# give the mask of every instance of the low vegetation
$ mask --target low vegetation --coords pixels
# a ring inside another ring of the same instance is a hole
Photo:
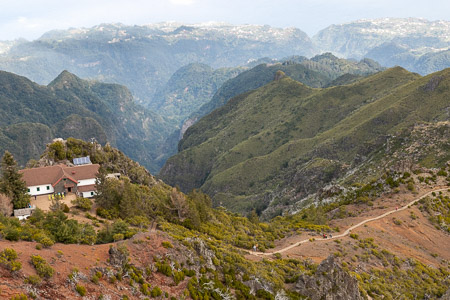
[[[4,250],[0,252],[0,266],[1,266],[12,272],[16,272],[20,270],[22,268],[22,264],[18,261],[17,260],[18,256],[17,252],[13,249],[9,248],[5,248]]]
[[[48,279],[52,277],[54,273],[54,269],[40,256],[38,255],[35,255],[31,256],[31,263],[36,270],[37,274],[42,278]]]
[[[439,194],[435,194],[432,196],[424,198],[419,201],[419,209],[427,214],[429,220],[435,227],[448,233],[450,233],[450,197],[440,192]]]

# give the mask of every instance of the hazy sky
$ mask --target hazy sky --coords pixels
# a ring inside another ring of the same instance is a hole
[[[139,24],[146,24],[165,21],[176,21],[190,23],[195,23],[213,21],[220,21],[236,24],[266,24],[277,27],[296,27],[306,32],[311,36],[321,29],[333,24],[337,24],[364,18],[399,17],[421,17],[431,20],[450,20],[450,0],[444,0],[294,0],[262,0],[258,1],[234,0],[105,0],[0,0],[0,40],[9,40],[21,37],[31,40],[37,38],[47,31],[54,29],[66,29],[70,27],[90,27],[100,23],[119,22],[129,25]]]

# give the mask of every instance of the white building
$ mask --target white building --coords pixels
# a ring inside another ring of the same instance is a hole
[[[81,196],[87,198],[94,196],[96,191],[95,186],[95,182],[99,167],[98,163],[71,167],[64,165],[59,165],[21,170],[19,172],[23,174],[23,179],[26,183],[28,189],[28,193],[33,196],[56,193],[76,193]]]

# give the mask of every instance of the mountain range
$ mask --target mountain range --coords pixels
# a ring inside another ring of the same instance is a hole
[[[383,66],[401,65],[411,71],[426,74],[449,67],[449,21],[432,22],[421,19],[388,19],[362,20],[340,25],[332,25],[310,38],[299,29],[291,28],[283,29],[253,25],[232,25],[221,23],[196,24],[164,23],[141,26],[128,26],[121,24],[103,24],[89,28],[78,28],[51,31],[34,41],[21,40],[0,42],[0,69],[25,76],[39,84],[50,84],[64,69],[81,78],[125,85],[131,92],[135,102],[143,106],[155,128],[161,128],[144,136],[157,136],[145,149],[152,153],[147,160],[127,152],[133,158],[138,160],[154,172],[158,171],[168,157],[176,152],[178,142],[188,128],[203,116],[225,104],[230,98],[260,87],[271,81],[277,70],[281,70],[293,79],[314,87],[323,87],[344,84],[375,72],[383,70]],[[10,138],[3,138],[12,150],[11,138],[15,135],[10,133]],[[351,58],[346,61],[333,55]],[[127,151],[127,144],[119,149]],[[330,52],[314,56],[314,53]]]
[[[155,156],[156,152],[147,149],[157,149],[164,142],[164,137],[170,133],[165,121],[157,115],[135,103],[131,94],[127,88],[123,86],[83,80],[65,70],[46,86],[39,85],[24,77],[1,71],[0,76],[0,110],[2,117],[0,121],[0,152],[7,150],[14,154],[20,165],[25,165],[29,159],[38,159],[46,144],[56,137],[73,137],[88,140],[95,138],[99,143],[104,144],[108,142],[118,147],[129,156],[133,157],[150,170],[158,170],[155,163],[159,159]]]
[[[278,58],[296,54],[309,56],[313,54],[311,41],[306,34],[297,29],[279,29],[266,26],[247,25],[237,26],[225,24],[187,25],[176,23],[162,23],[145,26],[128,26],[121,24],[103,24],[88,29],[84,28],[54,31],[49,32],[33,42],[20,41],[2,47],[0,62],[0,69],[25,76],[40,84],[47,84],[63,70],[67,70],[81,77],[126,85],[133,93],[137,101],[146,104],[150,103],[155,92],[164,86],[172,74],[180,68],[191,63],[203,63],[215,68],[245,65],[249,60],[266,56]]]
[[[424,75],[450,67],[450,62],[448,54],[450,43],[450,21],[428,21],[424,19],[410,18],[403,19],[397,18],[384,18],[372,20],[361,20],[344,24],[330,26],[316,34],[312,39],[316,47],[322,51],[329,51],[340,57],[367,58],[374,59],[384,66],[389,67],[399,65],[411,71]]]
[[[353,178],[352,182],[365,182],[370,178],[379,178],[384,170],[379,168],[379,158],[389,156],[379,154],[392,137],[407,136],[415,124],[444,121],[441,138],[445,142],[437,144],[433,157],[409,159],[419,165],[426,161],[429,167],[440,167],[449,159],[448,138],[450,68],[424,77],[399,67],[395,67],[343,85],[321,89],[313,88],[292,79],[282,71],[278,71],[273,81],[261,87],[236,96],[224,105],[201,119],[187,130],[179,144],[179,153],[168,160],[160,172],[160,177],[167,183],[178,186],[184,191],[198,188],[211,195],[214,203],[242,213],[256,208],[271,215],[300,206],[304,201],[330,184],[342,182],[355,170],[370,169],[371,174],[361,173],[359,178]],[[409,140],[404,147],[418,141]]]
[[[157,173],[168,157],[176,153],[178,142],[185,130],[199,118],[226,103],[232,96],[261,86],[269,82],[277,70],[282,69],[299,81],[319,87],[330,84],[335,78],[348,72],[355,74],[369,74],[384,69],[374,62],[367,60],[358,63],[337,58],[331,55],[325,55],[309,60],[303,57],[296,57],[282,63],[275,60],[268,66],[264,64],[251,68],[223,68],[215,70],[204,64],[190,64],[177,71],[160,91],[153,107],[159,107],[160,114],[156,114],[152,110],[137,103],[127,88],[117,84],[108,84],[97,81],[84,80],[65,70],[46,86],[41,86],[23,77],[6,72],[2,72],[0,103],[7,117],[2,120],[3,135],[0,144],[1,149],[12,151],[22,166],[30,159],[37,159],[47,142],[56,137],[66,138],[70,136],[87,140],[95,138],[102,144],[109,142],[146,167],[153,173]],[[37,141],[25,141],[24,136],[46,135]],[[25,122],[39,124],[42,128],[24,125]],[[27,131],[31,127],[38,131],[31,134]],[[178,124],[187,119],[182,126]]]

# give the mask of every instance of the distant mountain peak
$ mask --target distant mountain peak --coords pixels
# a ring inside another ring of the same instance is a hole
[[[78,86],[85,86],[85,81],[84,81],[80,78],[74,74],[66,70],[63,70],[53,81],[48,84],[48,87],[51,87],[59,89],[67,89],[72,88]]]
[[[274,81],[278,81],[288,76],[286,76],[286,75],[283,71],[279,70],[277,71],[276,72],[274,77]]]

